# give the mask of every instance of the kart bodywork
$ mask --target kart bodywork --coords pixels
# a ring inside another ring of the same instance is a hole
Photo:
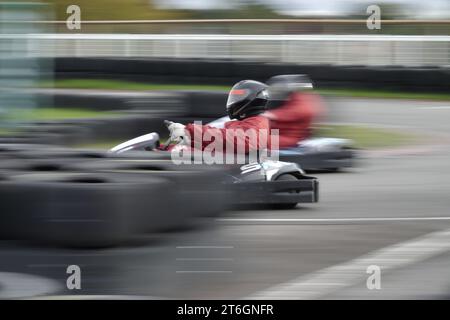
[[[308,171],[320,170],[335,171],[344,168],[353,167],[356,156],[356,152],[352,141],[348,139],[334,138],[312,138],[301,141],[295,146],[290,148],[279,150],[278,158],[282,161],[297,163],[303,170]],[[225,122],[230,121],[230,117],[226,116],[208,123],[209,126],[218,128],[222,128]]]
[[[241,165],[219,165],[223,167],[223,179],[217,183],[226,184],[228,192],[234,194],[231,198],[235,204],[245,204],[251,205],[258,204],[269,205],[275,208],[284,208],[295,207],[297,203],[311,203],[318,202],[318,180],[313,177],[307,176],[297,164],[287,162],[267,160]],[[120,154],[135,151],[148,151],[155,155],[157,154],[159,159],[163,154],[169,160],[172,154],[167,151],[160,151],[160,139],[158,134],[154,132],[130,140],[120,144],[110,150],[111,153]]]

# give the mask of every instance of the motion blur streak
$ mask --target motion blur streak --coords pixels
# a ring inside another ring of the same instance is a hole
[[[0,299],[26,298],[28,297],[51,294],[59,291],[62,287],[60,283],[54,280],[29,274],[5,272],[0,272],[0,281],[1,285],[0,290]]]
[[[379,2],[351,0],[294,1],[92,0],[0,1],[0,298],[10,299],[255,299],[450,299],[450,92],[450,1],[384,0]],[[278,131],[287,143],[275,151],[281,162],[260,160],[245,167],[198,164],[174,165],[169,151],[181,146],[176,143],[196,120],[218,129],[230,122],[226,107],[231,88],[243,80],[261,81],[261,96],[250,88],[238,125],[258,117],[260,123]],[[381,267],[381,288],[370,290],[365,283],[370,265]],[[74,21],[81,29],[68,29],[68,5],[79,5],[81,21]],[[368,5],[380,7],[381,20],[367,13]],[[370,29],[367,23],[372,17],[380,29]]]
[[[367,277],[366,270],[368,266],[375,265],[379,266],[383,272],[413,264],[450,250],[450,229],[446,229],[448,230],[436,232],[405,242],[396,244],[373,252],[361,257],[342,264],[317,271],[312,274],[301,277],[254,294],[248,298],[252,299],[317,299],[345,287],[353,285],[363,280]]]

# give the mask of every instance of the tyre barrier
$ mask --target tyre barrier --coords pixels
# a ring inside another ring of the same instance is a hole
[[[17,167],[18,166],[23,166],[24,162],[33,160],[42,162],[49,161],[67,160],[68,159],[75,162],[85,161],[93,161],[107,158],[111,155],[103,150],[79,149],[71,149],[46,145],[32,145],[10,144],[0,144],[0,159],[3,159],[0,163],[0,168],[6,168],[9,166]]]
[[[36,149],[40,150],[44,150],[50,148],[48,145],[26,144],[4,143],[0,143],[0,157],[5,158],[11,157],[15,157],[18,153],[26,151],[32,151]]]
[[[90,141],[111,139],[127,140],[150,132],[162,130],[164,126],[163,119],[159,118],[136,115],[124,115],[124,116],[105,119],[98,122],[91,128],[92,138]]]
[[[225,107],[228,96],[228,92],[218,92],[196,91],[185,92],[186,98],[186,105],[188,109],[184,117],[199,118],[208,118],[215,119],[226,114]]]
[[[125,153],[121,153],[117,154],[102,150],[88,149],[75,149],[49,145],[17,144],[0,144],[0,157],[2,154],[4,159],[25,159],[50,160],[54,161],[58,159],[65,159],[70,158],[78,161],[84,159],[88,160],[105,159],[128,159],[132,160],[147,159],[157,159],[170,160],[170,154],[163,152],[160,153],[144,151],[129,151]]]
[[[84,162],[94,162],[99,161],[98,159],[86,158],[76,158],[72,157],[52,158],[48,157],[38,158],[29,157],[20,158],[20,154],[15,158],[5,159],[0,162],[0,170],[29,173],[31,172],[54,173],[62,172],[83,171],[83,166],[82,166]]]
[[[0,144],[47,144],[47,145],[51,144],[55,145],[62,144],[63,139],[60,135],[52,133],[40,133],[38,134],[26,133],[17,134],[8,136],[0,136]]]
[[[59,246],[72,247],[104,247],[121,245],[140,233],[144,231],[160,229],[164,224],[164,219],[168,216],[162,201],[164,195],[170,195],[171,184],[168,180],[158,177],[148,177],[144,179],[136,175],[124,174],[78,173],[58,173],[50,175],[46,173],[30,173],[28,174],[10,174],[6,179],[0,180],[1,213],[3,238],[48,243]]]
[[[33,122],[22,127],[26,134],[15,136],[11,136],[0,138],[0,143],[32,143],[62,145],[74,145],[104,140],[126,140],[151,132],[158,131],[162,132],[167,131],[163,121],[166,118],[156,117],[152,114],[140,113],[142,114],[126,114],[121,116],[98,119],[88,119],[57,121]]]
[[[137,99],[130,99],[124,103],[120,102],[122,113],[117,115],[103,118],[91,118],[32,122],[23,126],[24,130],[31,133],[44,132],[59,134],[61,138],[61,143],[65,145],[90,141],[97,139],[124,139],[154,131],[162,131],[166,130],[162,120],[169,119],[182,119],[186,118],[203,119],[210,121],[224,115],[227,96],[226,92],[184,91],[161,96],[157,95],[143,100]],[[54,105],[68,107],[74,106],[99,110],[107,110],[104,105],[97,107],[95,101],[89,101],[96,98],[93,94],[83,98],[86,102],[80,103],[76,100],[70,102],[66,101]],[[114,96],[109,98],[120,100],[123,98]],[[109,110],[119,110],[112,107]]]
[[[102,150],[82,149],[72,149],[52,147],[43,147],[41,150],[39,145],[38,148],[32,149],[34,148],[18,150],[11,154],[18,159],[37,159],[42,161],[44,160],[67,159],[69,158],[75,161],[86,160],[92,160],[108,158],[108,153]]]
[[[87,123],[82,123],[58,122],[54,121],[55,122],[36,122],[21,127],[21,129],[25,131],[30,135],[39,135],[47,133],[53,134],[58,137],[58,144],[65,145],[71,145],[79,143],[83,141],[88,141],[92,136],[92,130],[89,128]]]
[[[133,152],[123,155],[100,153],[100,158],[91,158],[90,153],[53,148],[26,151],[17,146],[9,150],[23,155],[0,161],[0,239],[24,240],[68,247],[104,247],[121,245],[143,234],[183,229],[195,226],[206,217],[216,216],[229,207],[229,200],[226,195],[222,169],[201,165],[176,165],[171,162],[168,153],[160,154],[144,152]]]
[[[373,88],[398,90],[413,89],[419,91],[425,91],[448,92],[447,85],[450,81],[450,73],[448,67],[429,66],[423,67],[407,67],[391,65],[376,67],[361,65],[334,65],[330,64],[312,65],[301,65],[290,63],[275,63],[253,62],[225,59],[221,60],[205,59],[175,59],[103,58],[55,58],[56,78],[83,78],[87,77],[109,79],[125,79],[137,81],[172,83],[194,83],[229,85],[244,79],[254,79],[260,81],[265,81],[273,75],[286,74],[307,73],[315,82],[317,86]],[[398,80],[394,82],[390,80],[394,78]],[[423,81],[424,77],[431,81]],[[410,76],[413,71],[415,76]]]
[[[47,89],[35,89],[31,92],[42,102],[44,107],[48,106],[48,100],[52,100],[54,105],[58,107],[91,109],[101,111],[114,111],[133,109],[149,109],[156,113],[174,113],[179,112],[182,105],[180,101],[180,95],[175,92],[147,92],[143,91],[127,92],[113,92],[106,90],[95,90]]]
[[[179,202],[169,204],[178,206],[170,210],[179,214],[178,218],[182,221],[184,218],[216,216],[230,206],[230,200],[227,196],[226,186],[222,182],[224,179],[224,169],[216,166],[193,164],[177,165],[171,162],[169,154],[165,154],[159,157],[158,155],[152,159],[147,157],[138,159],[119,158],[95,162],[86,162],[82,165],[84,170],[91,170],[97,172],[122,172],[135,173],[142,176],[161,177],[169,180],[173,182],[176,189],[177,196]],[[174,221],[177,225],[172,226],[175,228],[178,227],[178,222]]]

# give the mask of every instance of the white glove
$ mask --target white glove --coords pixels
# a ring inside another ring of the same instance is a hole
[[[178,123],[171,123],[168,127],[168,129],[170,133],[170,137],[169,137],[171,141],[179,143],[182,142],[185,144],[190,144],[190,140],[188,135],[185,129],[185,125]]]
[[[270,120],[276,120],[277,117],[271,112],[269,111],[267,111],[262,114],[261,115],[269,119]]]

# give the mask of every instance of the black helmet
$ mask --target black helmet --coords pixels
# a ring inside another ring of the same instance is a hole
[[[299,92],[313,89],[313,85],[311,80],[307,75],[299,74],[293,74],[291,75],[281,75],[275,76],[271,78],[267,81],[268,86],[269,86],[268,90],[270,95],[271,100],[268,107],[270,109],[275,108],[281,104],[288,99],[291,94],[295,92]]]
[[[266,109],[266,105],[268,101],[267,85],[257,81],[249,80],[244,80],[235,84],[230,91],[229,94],[226,107],[230,119],[236,119],[241,120],[247,117],[263,113]]]

